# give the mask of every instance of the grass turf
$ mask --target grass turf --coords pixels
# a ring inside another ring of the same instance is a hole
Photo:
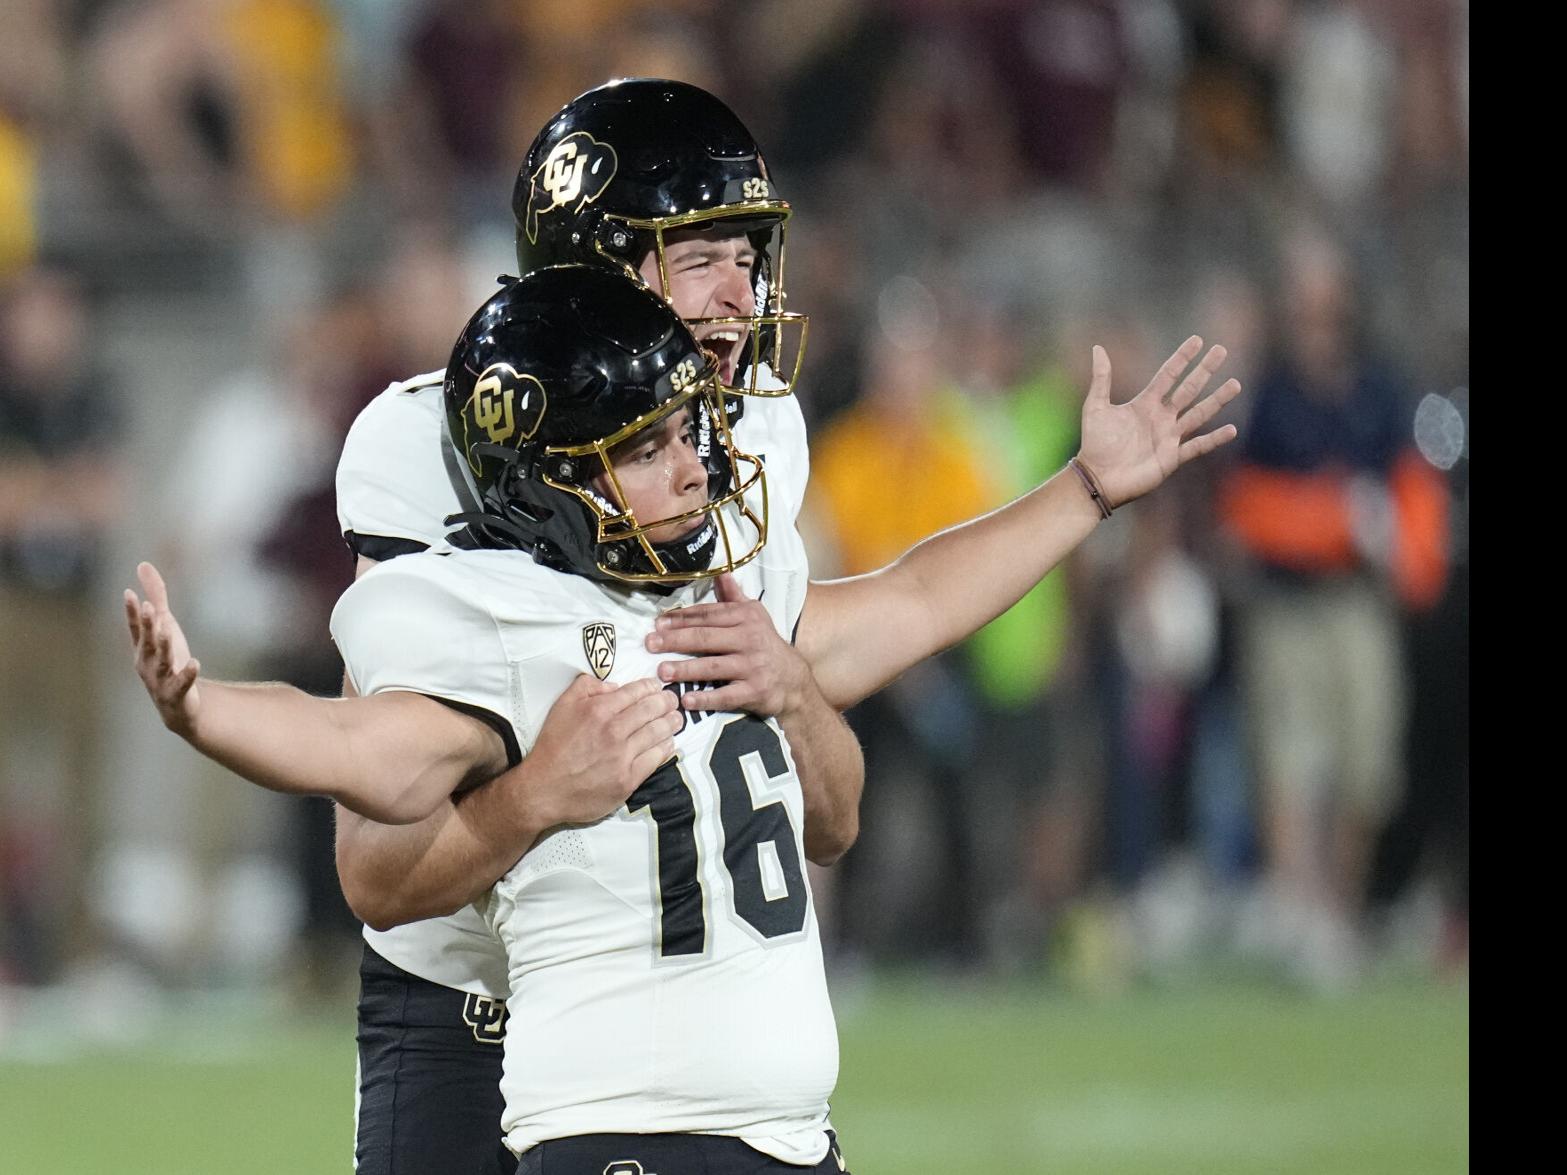
[[[1468,987],[1390,982],[1336,1000],[1313,1000],[1242,982],[1089,999],[1020,988],[952,987],[911,979],[858,986],[837,992],[843,1060],[832,1116],[855,1175],[1126,1175],[1383,1174],[1406,1171],[1432,1175],[1468,1170]],[[350,1171],[353,1053],[351,1018],[293,1018],[249,1009],[199,1007],[155,1017],[156,1029],[115,1047],[82,1047],[67,1024],[0,1043],[0,1170],[25,1175],[76,1175],[112,1170],[118,1175],[265,1175]]]

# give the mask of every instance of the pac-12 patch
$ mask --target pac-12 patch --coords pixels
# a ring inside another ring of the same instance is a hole
[[[608,622],[595,622],[584,626],[582,632],[583,647],[589,667],[599,680],[605,680],[613,668],[616,650],[616,634],[614,626]]]

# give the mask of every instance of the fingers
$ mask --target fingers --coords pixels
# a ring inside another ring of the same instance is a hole
[[[139,599],[134,591],[126,589],[124,593],[124,605],[128,627],[134,652],[140,645],[140,604]]]
[[[144,600],[140,605],[140,643],[138,647],[138,658],[144,664],[152,664],[156,654],[156,641],[154,625],[155,612],[151,603]]]
[[[625,736],[623,741],[631,756],[629,773],[630,779],[628,794],[662,764],[675,755],[675,736],[683,727],[686,721],[683,714],[672,709],[655,715]],[[673,702],[673,695],[664,692],[663,696]]]
[[[171,628],[168,612],[159,612],[154,623],[154,635],[156,647],[157,669],[160,677],[170,677],[174,672]]]
[[[1227,424],[1212,432],[1186,441],[1181,444],[1178,451],[1179,459],[1182,464],[1194,458],[1203,456],[1236,438],[1237,430],[1233,424]]]
[[[665,613],[656,620],[657,632],[665,632],[674,628],[697,627],[727,627],[743,623],[750,613],[743,600],[723,603],[695,605]]]
[[[1204,426],[1239,394],[1241,386],[1238,380],[1230,379],[1211,395],[1194,406],[1180,417],[1182,436],[1189,436]]]
[[[192,659],[175,675],[170,690],[170,701],[180,701],[192,689],[200,675],[200,663]]]
[[[161,575],[151,563],[143,561],[137,565],[137,574],[145,595],[158,611],[169,611],[169,604],[166,586]]]
[[[653,652],[680,653],[698,656],[733,653],[752,646],[741,628],[735,627],[703,627],[677,628],[649,635],[646,648]]]
[[[666,682],[696,682],[729,681],[745,675],[746,659],[739,655],[730,655],[703,657],[671,662],[664,662],[659,665],[659,677]]]
[[[633,756],[629,773],[629,785],[626,789],[627,797],[663,764],[675,756],[675,744],[672,736],[661,739]]]
[[[589,673],[583,673],[574,678],[560,697],[587,697],[610,692],[622,687],[609,682],[601,680]]]
[[[605,720],[616,717],[649,698],[654,697],[662,692],[662,684],[654,678],[643,678],[617,686],[607,683],[598,683],[609,687],[604,690],[592,692],[603,696],[593,704],[598,707],[598,716]]]
[[[1096,344],[1092,349],[1091,372],[1091,381],[1086,400],[1090,402],[1108,402],[1111,384],[1111,364],[1107,353],[1103,347]]]
[[[1165,362],[1144,390],[1144,394],[1150,394],[1162,402],[1201,349],[1202,339],[1194,334],[1186,340]]]
[[[1179,413],[1184,411],[1195,402],[1227,356],[1227,349],[1220,345],[1214,345],[1202,358],[1196,367],[1170,396],[1168,401]]]
[[[672,693],[660,689],[650,695],[643,696],[633,705],[622,710],[603,728],[612,741],[628,742],[647,726],[657,725],[661,733],[668,733],[669,718],[672,714],[678,720],[676,699]]]
[[[681,700],[682,708],[687,710],[710,711],[747,711],[757,704],[759,695],[749,682],[733,682],[715,689],[693,691],[684,695]]]

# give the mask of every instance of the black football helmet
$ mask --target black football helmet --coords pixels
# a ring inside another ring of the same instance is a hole
[[[758,555],[767,537],[766,479],[760,459],[737,451],[729,431],[714,365],[685,324],[648,289],[602,267],[565,265],[542,268],[504,285],[473,315],[456,344],[443,383],[447,438],[482,512],[452,516],[447,523],[467,526],[463,541],[471,545],[525,549],[546,566],[600,580],[646,585],[676,585],[738,568]],[[642,520],[631,508],[616,476],[612,453],[681,410],[690,413],[697,454],[708,474],[705,505],[671,517]],[[672,541],[654,542],[649,531],[700,520],[700,524]]]
[[[583,93],[561,109],[538,134],[519,171],[512,197],[520,272],[570,262],[613,266],[641,283],[638,265],[648,253],[656,254],[663,290],[670,289],[664,238],[672,230],[707,226],[732,227],[747,234],[759,252],[753,284],[754,316],[688,320],[701,338],[730,326],[749,331],[729,392],[759,395],[788,395],[797,380],[808,330],[807,317],[784,312],[784,251],[790,205],[778,197],[758,145],[734,113],[713,95],[684,82],[636,77],[613,81]],[[764,364],[772,371],[771,381],[759,374]]]

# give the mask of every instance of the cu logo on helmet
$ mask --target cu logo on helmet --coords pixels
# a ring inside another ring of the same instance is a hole
[[[485,369],[476,382],[469,403],[469,428],[483,433],[493,444],[503,444],[515,436],[522,440],[532,439],[541,424],[546,405],[545,389],[536,377],[518,372],[508,364],[495,364]],[[475,438],[471,431],[466,442],[470,447]]]
[[[576,201],[579,208],[593,202],[602,194],[617,170],[618,161],[613,147],[599,142],[584,132],[574,132],[556,144],[532,178],[526,230],[530,242],[537,243],[538,217]]]

